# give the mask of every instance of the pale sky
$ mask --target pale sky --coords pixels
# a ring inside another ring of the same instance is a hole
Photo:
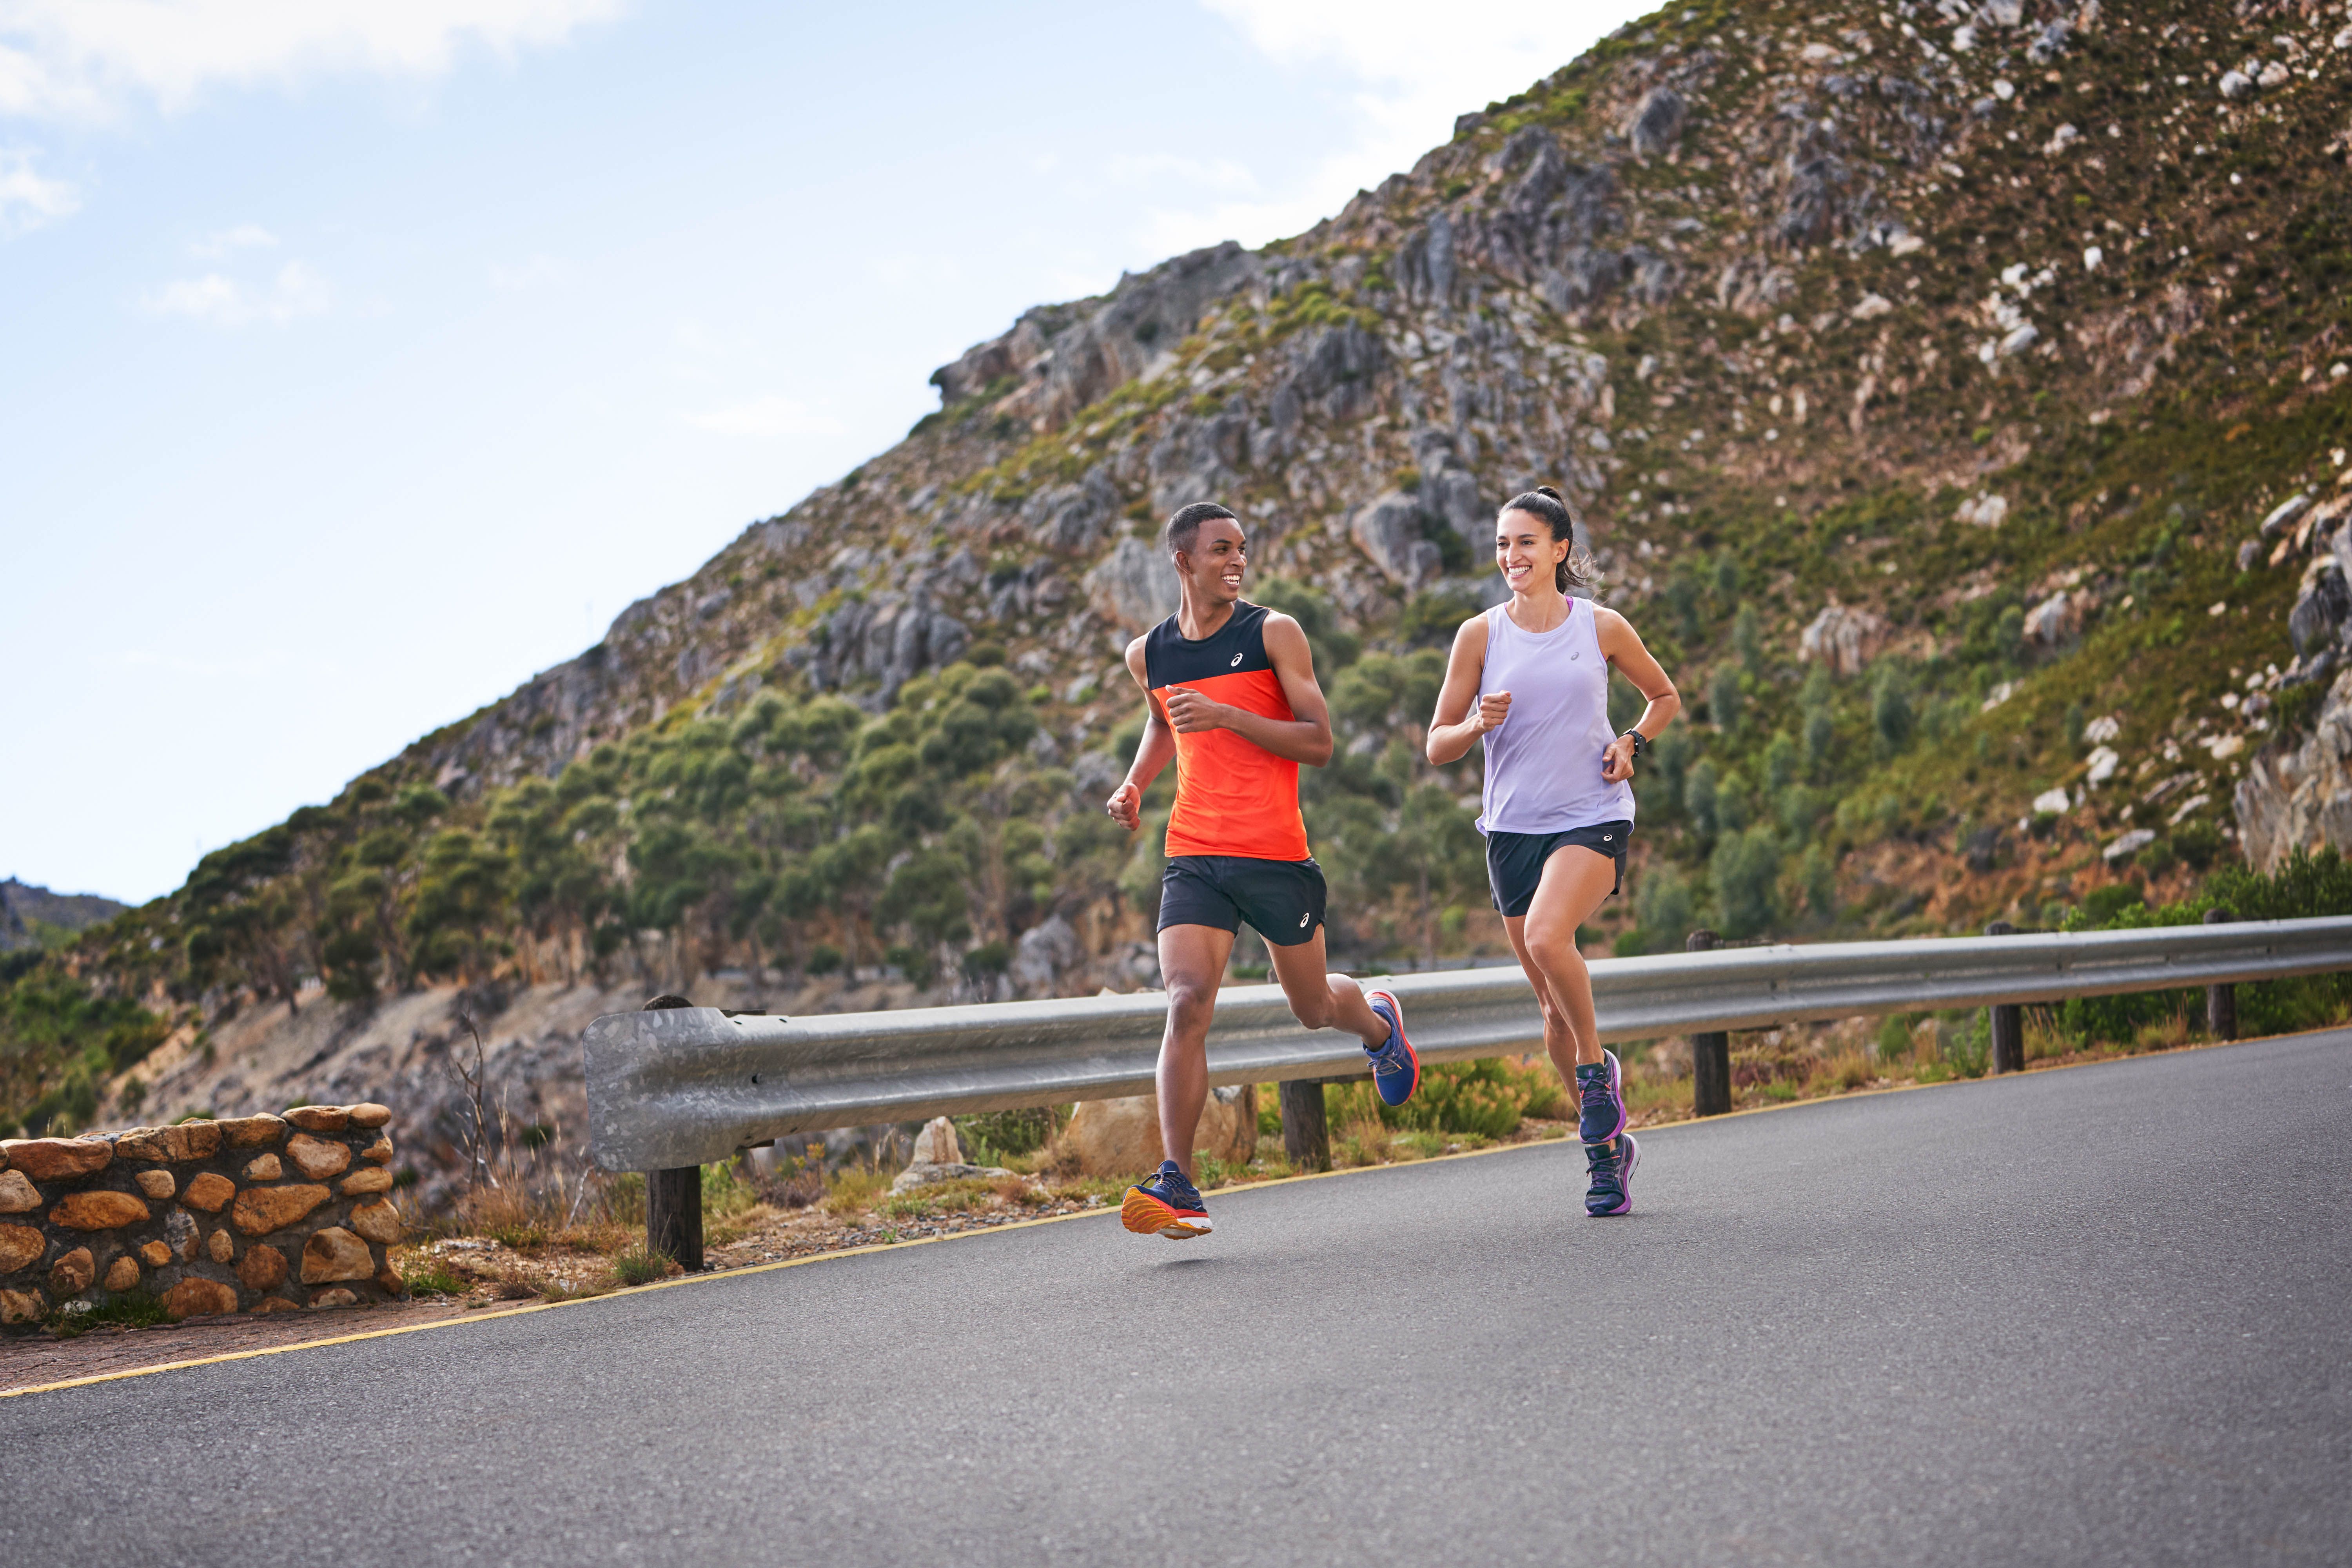
[[[1447,138],[1454,115],[1524,89],[1646,5],[1464,0],[1438,10],[1381,0],[856,6],[503,0],[0,0],[0,877],[139,901],[174,888],[202,853],[254,832],[595,641],[616,612],[897,439],[938,401],[927,375],[1032,304],[1092,294],[1172,253],[1232,237],[1254,246],[1303,228]]]

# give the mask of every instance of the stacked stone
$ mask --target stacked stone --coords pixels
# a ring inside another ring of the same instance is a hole
[[[394,1201],[388,1108],[364,1103],[347,1107],[305,1106],[286,1112],[68,1138],[0,1141],[0,1323],[40,1321],[54,1307],[99,1306],[128,1291],[144,1292],[175,1320],[207,1314],[341,1307],[398,1297],[405,1288],[385,1252],[403,1232]]]

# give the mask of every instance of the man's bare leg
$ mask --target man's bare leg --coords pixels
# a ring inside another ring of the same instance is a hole
[[[1327,973],[1325,931],[1319,925],[1309,941],[1291,945],[1267,944],[1272,967],[1296,1018],[1309,1030],[1333,1026],[1355,1034],[1366,1047],[1378,1047],[1389,1039],[1389,1026],[1370,1007],[1360,986],[1348,975]]]
[[[1215,999],[1234,940],[1234,933],[1211,926],[1175,925],[1158,932],[1159,959],[1168,998],[1167,1020],[1156,1072],[1156,1088],[1164,1157],[1175,1160],[1188,1180],[1194,1179],[1193,1141],[1208,1092],[1204,1042],[1213,1016]]]

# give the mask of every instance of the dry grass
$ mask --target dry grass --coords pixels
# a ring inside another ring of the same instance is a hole
[[[822,1205],[825,1212],[837,1219],[848,1219],[873,1209],[889,1184],[877,1170],[853,1168],[845,1169],[835,1175],[830,1192]]]
[[[1375,1116],[1357,1114],[1349,1117],[1333,1140],[1332,1153],[1335,1165],[1359,1167],[1383,1163],[1388,1160],[1393,1134]]]
[[[1876,1079],[1877,1072],[1867,1054],[1859,1048],[1853,1048],[1841,1053],[1829,1061],[1819,1076],[1835,1092],[1847,1092],[1865,1087]]]

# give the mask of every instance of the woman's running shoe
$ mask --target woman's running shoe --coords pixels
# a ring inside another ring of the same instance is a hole
[[[1589,1217],[1609,1217],[1628,1214],[1632,1208],[1631,1182],[1639,1160],[1638,1143],[1631,1133],[1621,1133],[1609,1143],[1587,1146],[1590,1183],[1586,1202]]]
[[[1209,1234],[1213,1230],[1201,1194],[1173,1161],[1164,1161],[1154,1176],[1128,1188],[1121,1207],[1121,1220],[1127,1230],[1144,1235],[1156,1234],[1174,1240]]]
[[[1416,1089],[1422,1073],[1419,1060],[1402,1026],[1402,1005],[1391,991],[1379,990],[1369,993],[1367,998],[1372,1011],[1390,1025],[1390,1037],[1380,1047],[1365,1047],[1371,1062],[1374,1083],[1383,1102],[1391,1107],[1404,1104]]]
[[[1576,1071],[1580,1103],[1580,1137],[1588,1145],[1605,1143],[1617,1137],[1627,1126],[1627,1114],[1622,1093],[1622,1066],[1613,1053],[1604,1050],[1601,1063],[1578,1066]]]

